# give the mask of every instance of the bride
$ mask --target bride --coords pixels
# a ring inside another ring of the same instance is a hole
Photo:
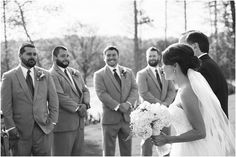
[[[166,49],[163,53],[163,68],[166,80],[173,80],[178,86],[178,92],[174,101],[169,108],[172,118],[172,124],[176,131],[176,135],[172,135],[170,136],[166,135],[152,136],[155,145],[160,146],[168,143],[172,144],[170,155],[177,156],[187,155],[188,156],[192,155],[196,156],[207,155],[219,155],[223,156],[230,155],[235,155],[234,140],[233,134],[232,134],[229,121],[220,106],[220,103],[203,76],[199,72],[195,71],[200,65],[198,58],[194,54],[193,50],[188,46],[184,44],[173,44]]]

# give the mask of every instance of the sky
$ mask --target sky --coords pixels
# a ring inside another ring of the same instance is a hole
[[[27,26],[33,39],[44,38],[60,37],[69,33],[72,28],[78,28],[76,24],[80,23],[90,27],[96,35],[109,36],[126,36],[132,38],[133,36],[133,0],[34,0],[32,4],[27,5],[25,14],[27,18],[28,25]],[[164,38],[165,34],[165,0],[137,0],[138,9],[142,11],[145,16],[148,16],[154,21],[150,24],[145,24],[139,25],[139,37],[144,39],[155,38]],[[209,19],[210,18],[209,9],[205,8],[202,2],[205,0],[187,0],[187,30],[194,29],[200,30],[208,35],[212,32]],[[167,37],[178,37],[184,31],[184,9],[182,0],[167,0]],[[22,28],[14,29],[10,31],[9,38],[25,38]],[[53,10],[54,6],[58,6],[58,11]],[[21,1],[25,0],[18,0]]]

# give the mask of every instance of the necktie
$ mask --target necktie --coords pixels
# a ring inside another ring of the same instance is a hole
[[[155,69],[156,75],[156,77],[161,89],[162,89],[162,84],[158,73],[157,69]]]
[[[72,83],[72,82],[68,74],[66,69],[65,68],[64,72],[67,77],[71,83]]]
[[[114,76],[116,80],[119,84],[121,87],[121,80],[119,76],[116,71],[116,69],[113,69],[114,73]]]
[[[33,97],[34,95],[34,88],[32,78],[30,74],[31,71],[29,70],[27,71],[26,82],[30,91],[32,95]]]

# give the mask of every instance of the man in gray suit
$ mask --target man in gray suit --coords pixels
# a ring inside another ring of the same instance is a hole
[[[120,156],[131,156],[131,139],[126,141],[125,139],[129,136],[130,130],[130,113],[135,103],[138,98],[138,90],[132,70],[122,66],[118,65],[119,57],[119,52],[117,48],[113,46],[109,46],[103,51],[104,59],[106,65],[101,69],[94,73],[94,83],[96,92],[98,97],[101,101],[103,106],[102,125],[103,133],[103,155],[108,156],[115,156],[115,149],[117,134],[119,140]]]
[[[52,51],[53,61],[53,67],[49,70],[53,78],[56,88],[59,100],[59,116],[58,123],[54,130],[54,135],[53,154],[57,156],[76,156],[83,155],[84,135],[84,119],[86,115],[87,109],[90,108],[90,95],[89,91],[84,82],[80,73],[76,70],[72,68],[68,67],[69,63],[69,54],[66,48],[62,46],[58,46]]]
[[[1,101],[2,109],[4,117],[4,121],[6,128],[9,132],[9,136],[10,140],[14,140],[15,145],[13,148],[13,155],[21,156],[40,155],[40,156],[47,155],[47,156],[51,155],[52,133],[51,133],[58,120],[58,98],[56,92],[55,86],[53,82],[52,78],[49,73],[45,70],[36,66],[37,53],[34,45],[28,43],[21,45],[19,52],[20,63],[19,66],[3,74],[2,80],[1,93]]]
[[[139,93],[142,99],[142,101],[146,101],[150,103],[160,103],[168,107],[171,104],[175,97],[175,88],[172,82],[170,81],[165,80],[165,79],[162,72],[160,68],[161,54],[161,53],[158,49],[154,47],[150,47],[146,52],[146,58],[148,65],[137,73],[137,81],[138,85]],[[151,138],[150,138],[145,141],[142,141],[141,146],[142,146],[141,153],[142,156],[152,156],[152,148],[153,144],[152,143]],[[168,134],[169,130],[168,129],[164,131],[166,131]]]

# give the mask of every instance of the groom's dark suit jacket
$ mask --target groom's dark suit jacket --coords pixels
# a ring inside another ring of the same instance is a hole
[[[226,115],[228,116],[228,89],[226,79],[225,79],[223,74],[216,62],[212,59],[210,58],[208,54],[207,54],[205,55],[204,55],[199,58],[201,61],[202,62],[200,67],[199,71],[205,78],[208,82],[210,86],[219,100],[221,104],[221,106]]]

